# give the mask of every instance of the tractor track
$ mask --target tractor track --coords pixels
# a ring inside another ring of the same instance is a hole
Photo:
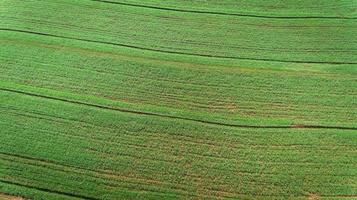
[[[40,187],[34,186],[29,185],[16,182],[7,181],[7,180],[0,179],[0,182],[7,184],[14,185],[27,188],[36,190],[49,193],[60,195],[67,196],[79,199],[94,200],[100,200],[100,199],[87,196],[75,194],[67,192],[65,192],[54,190],[49,189]]]
[[[171,8],[154,6],[146,5],[142,5],[130,3],[119,2],[115,2],[107,0],[90,0],[90,1],[106,3],[127,6],[143,8],[155,9],[158,10],[171,11],[188,13],[205,14],[218,15],[229,16],[248,17],[253,18],[257,18],[278,19],[293,19],[297,20],[302,19],[327,19],[346,20],[357,19],[357,17],[343,17],[323,16],[271,16],[259,15],[247,14],[233,13],[229,13],[213,11],[193,10],[182,9],[176,8]]]
[[[143,47],[119,43],[110,42],[95,40],[79,38],[66,36],[62,36],[53,34],[38,32],[28,30],[24,30],[8,28],[0,28],[0,31],[5,31],[32,34],[50,37],[66,39],[74,40],[93,43],[124,47],[128,48],[155,52],[172,54],[179,55],[194,56],[210,58],[223,59],[247,60],[254,61],[276,62],[285,63],[289,63],[312,64],[318,64],[341,65],[346,65],[357,64],[357,62],[341,62],[337,61],[331,62],[313,61],[291,60],[292,61],[286,60],[271,59],[261,58],[256,58],[242,57],[230,56],[214,55],[206,54],[192,53],[173,51],[158,49]]]
[[[60,101],[94,108],[129,113],[148,116],[152,116],[172,119],[188,121],[205,124],[210,125],[215,125],[228,127],[239,128],[243,128],[266,129],[327,129],[350,130],[357,130],[357,127],[334,126],[316,125],[306,125],[302,124],[296,125],[245,125],[233,124],[196,119],[177,116],[168,115],[156,113],[146,112],[126,109],[124,108],[113,107],[101,105],[85,102],[80,101],[54,97],[38,94],[22,91],[11,89],[4,88],[0,88],[0,91],[8,92],[35,97],[51,100]]]

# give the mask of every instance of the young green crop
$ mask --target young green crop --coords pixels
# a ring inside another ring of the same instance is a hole
[[[128,0],[64,0],[36,1],[2,0],[0,7],[0,195],[20,196],[29,199],[235,199],[352,199],[357,198],[357,134],[357,59],[355,38],[357,25],[354,1],[280,1],[210,0],[206,1],[150,0],[146,1]]]
[[[355,135],[353,131],[294,129],[262,129],[232,128],[164,118],[139,115],[77,105],[60,101],[4,92],[0,96],[2,100],[1,115],[2,138],[0,147],[1,173],[1,183],[15,183],[24,187],[30,186],[37,189],[37,193],[48,191],[55,194],[68,193],[61,196],[83,196],[87,198],[110,199],[117,197],[140,198],[204,198],[217,197],[248,198],[253,196],[259,199],[284,197],[293,199],[307,196],[311,193],[323,194],[327,196],[353,195],[357,172],[354,166],[356,159]],[[26,197],[36,197],[29,192],[25,192]]]

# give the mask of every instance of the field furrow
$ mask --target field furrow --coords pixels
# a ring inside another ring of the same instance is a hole
[[[164,195],[170,193],[175,196],[219,198],[219,196],[244,199],[251,195],[263,198],[276,198],[283,197],[294,199],[312,192],[327,195],[354,195],[356,183],[356,156],[355,135],[353,131],[346,131],[315,129],[257,129],[235,128],[207,125],[203,126],[194,122],[162,118],[154,119],[149,116],[137,116],[132,113],[125,113],[51,100],[14,93],[2,93],[2,98],[11,101],[12,97],[16,97],[16,103],[12,103],[12,110],[2,109],[3,121],[1,125],[4,135],[1,142],[1,166],[2,182],[58,194],[69,194],[74,196],[89,195],[86,188],[78,188],[72,193],[67,187],[70,183],[68,177],[76,177],[71,184],[80,184],[76,181],[86,182],[85,187],[103,185],[95,191],[100,192],[87,197],[109,198],[113,195],[125,195],[114,191],[127,191],[139,195],[143,191],[151,195]],[[50,122],[45,118],[37,118],[31,115],[27,117],[26,112],[43,113],[43,111],[59,119],[71,117],[59,124]],[[326,189],[331,187],[338,189],[343,188],[347,193],[335,193]],[[305,186],[296,183],[303,177],[310,180]],[[22,117],[10,114],[13,109],[23,113]],[[295,145],[294,148],[276,148],[280,145]],[[181,127],[182,133],[170,128],[174,123],[176,127]],[[61,186],[61,179],[67,179],[66,185]],[[178,140],[182,135],[191,140]],[[294,195],[287,193],[287,184],[290,190]],[[68,132],[68,127],[73,127],[72,131]],[[24,144],[27,148],[18,148]],[[326,149],[318,150],[314,146]],[[327,149],[336,149],[333,153]],[[316,187],[316,192],[310,189]],[[118,120],[104,120],[110,118]],[[290,139],[295,134],[294,140]],[[37,178],[31,178],[36,174]],[[17,141],[15,145],[12,141]],[[276,193],[271,191],[281,191]],[[276,176],[280,177],[277,181]]]
[[[246,0],[50,0],[0,0],[0,200],[70,200],[163,199],[322,200],[357,199],[357,5],[355,0],[280,1]]]

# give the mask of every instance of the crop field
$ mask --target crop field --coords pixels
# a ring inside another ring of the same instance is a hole
[[[273,200],[357,200],[357,0],[271,0],[80,0],[0,0],[0,200],[49,200],[78,199],[99,200],[140,199],[204,199]]]

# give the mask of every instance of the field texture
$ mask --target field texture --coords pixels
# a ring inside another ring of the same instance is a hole
[[[357,0],[280,1],[246,0],[47,0],[0,0],[0,199],[12,200],[33,199],[53,200],[72,199],[106,200],[127,199],[217,199],[348,200],[357,199]]]

